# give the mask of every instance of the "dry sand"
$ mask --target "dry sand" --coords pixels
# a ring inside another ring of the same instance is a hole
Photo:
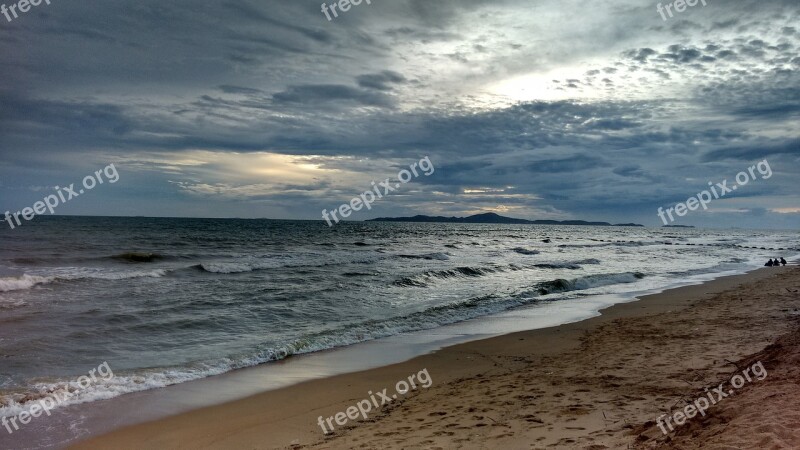
[[[702,285],[679,288],[606,309],[600,317],[568,325],[507,335],[458,345],[396,365],[304,383],[240,400],[121,430],[74,446],[81,449],[136,449],[409,448],[492,448],[515,449],[542,448],[800,448],[800,267],[765,268],[742,276],[726,277]],[[658,415],[679,409],[755,361],[762,361],[769,375],[765,379],[745,385],[736,394],[711,407],[705,417],[695,417],[666,437],[653,422]],[[413,391],[364,421],[354,421],[324,437],[316,417],[330,417],[367,397],[367,391],[394,390],[395,383],[426,368],[434,381],[430,388]]]

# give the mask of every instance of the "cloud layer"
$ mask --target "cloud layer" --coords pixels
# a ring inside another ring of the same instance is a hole
[[[95,192],[97,202],[73,202],[64,213],[320,219],[320,209],[335,207],[426,154],[436,164],[436,175],[415,181],[359,218],[415,213],[460,214],[493,211],[524,218],[574,218],[659,225],[656,208],[684,201],[709,183],[729,178],[766,157],[775,174],[679,222],[693,225],[791,228],[800,226],[797,181],[800,163],[800,4],[787,0],[707,2],[664,21],[652,5],[626,0],[604,2],[495,0],[373,0],[328,21],[317,2],[145,0],[112,4],[92,0],[39,6],[10,23],[0,16],[0,54],[5,68],[0,83],[0,200],[6,209],[19,210],[41,197],[41,189],[75,180],[114,161],[122,178],[113,188]]]

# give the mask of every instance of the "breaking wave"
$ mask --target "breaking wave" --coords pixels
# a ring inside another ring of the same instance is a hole
[[[578,261],[561,263],[544,263],[529,265],[519,265],[513,264],[506,266],[474,267],[459,267],[451,269],[427,271],[419,274],[403,277],[393,282],[393,285],[403,287],[428,287],[433,281],[455,278],[476,278],[496,273],[532,269],[569,269],[574,270],[581,269],[583,265],[591,265],[600,264],[600,261],[592,258]]]
[[[0,278],[0,292],[6,292],[20,290],[30,289],[38,285],[48,284],[59,281],[68,281],[89,280],[93,279],[102,280],[116,280],[151,277],[152,278],[162,277],[166,275],[167,271],[163,269],[148,271],[118,272],[105,271],[88,269],[77,269],[65,268],[58,270],[56,274],[43,276],[39,275],[24,274],[16,277],[6,277]]]
[[[485,275],[502,271],[500,267],[486,267],[482,268],[474,267],[458,267],[453,269],[443,270],[429,271],[416,275],[408,277],[404,277],[394,282],[393,285],[404,287],[427,287],[428,283],[436,279],[446,279],[460,277],[480,277]]]
[[[583,290],[617,284],[633,283],[645,277],[644,274],[637,272],[625,272],[614,274],[602,274],[590,275],[570,280],[563,279],[559,279],[538,283],[534,287],[533,292],[543,295],[573,291]]]

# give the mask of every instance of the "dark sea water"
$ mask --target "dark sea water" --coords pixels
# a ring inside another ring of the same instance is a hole
[[[85,402],[197,379],[298,354],[313,352],[416,330],[427,329],[512,309],[529,307],[546,302],[565,302],[588,295],[657,289],[702,274],[745,270],[762,265],[769,257],[797,258],[800,238],[797,232],[607,227],[375,223],[343,223],[331,229],[322,222],[254,220],[41,217],[16,229],[0,229],[0,416],[14,416],[29,402],[54,391],[75,390],[74,379],[106,361],[117,376],[77,393],[69,402]]]

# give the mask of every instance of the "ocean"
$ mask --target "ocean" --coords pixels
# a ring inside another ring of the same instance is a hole
[[[55,392],[75,391],[68,403],[83,403],[207,377],[304,353],[310,353],[419,330],[424,330],[507,311],[601,294],[620,294],[658,289],[708,274],[745,271],[762,265],[770,258],[796,259],[800,253],[800,234],[791,231],[727,230],[668,228],[355,222],[329,227],[323,222],[306,221],[134,218],[39,217],[20,228],[0,228],[0,416],[14,416],[31,402]],[[106,361],[116,377],[98,380],[85,390],[76,389],[75,379]]]

